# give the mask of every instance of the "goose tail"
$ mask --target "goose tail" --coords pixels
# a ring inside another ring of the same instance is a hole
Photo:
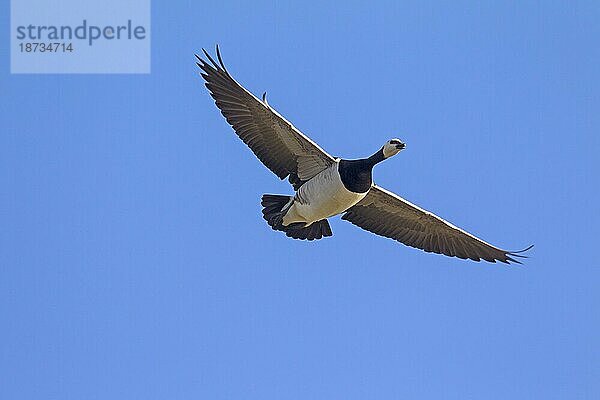
[[[292,223],[288,225],[283,225],[283,218],[293,203],[293,196],[265,194],[262,198],[261,204],[263,207],[262,213],[264,218],[272,229],[279,231],[285,232],[286,236],[296,239],[313,241],[311,240],[320,239],[324,237],[332,236],[332,232],[327,219],[317,221],[307,226],[302,222]]]

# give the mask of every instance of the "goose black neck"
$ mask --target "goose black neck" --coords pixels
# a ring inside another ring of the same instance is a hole
[[[382,148],[377,152],[368,158],[353,160],[340,160],[338,169],[341,180],[345,188],[354,193],[365,193],[369,191],[372,184],[372,170],[375,165],[385,159]]]
[[[372,167],[385,159],[385,157],[383,151],[383,146],[381,149],[371,156],[366,159],[367,163]]]

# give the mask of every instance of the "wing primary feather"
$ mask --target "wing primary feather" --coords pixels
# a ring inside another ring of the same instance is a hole
[[[222,69],[219,66],[205,49],[203,48],[202,50],[207,57],[211,62],[216,69],[218,70]]]
[[[512,251],[508,252],[509,254],[514,255],[521,253],[523,253],[529,250],[534,247],[534,244],[533,244],[522,250],[516,251]]]
[[[231,76],[227,70],[222,60],[222,59],[219,46],[220,45],[216,44],[216,52],[219,63],[225,73],[229,76]]]
[[[506,264],[510,264],[510,262],[514,262],[514,263],[522,265],[522,263],[518,260],[511,258],[513,257],[506,256],[506,259],[497,259],[500,261]]]
[[[523,264],[521,262],[511,257],[518,257],[516,258],[526,259],[530,257],[521,254],[519,253],[523,253],[529,250],[535,246],[533,244],[522,250],[518,251],[510,251],[505,253],[505,257],[509,260],[516,263],[521,264]]]
[[[525,259],[529,258],[528,256],[520,255],[521,254],[516,254],[512,252],[508,252],[505,254],[508,254],[514,257],[524,258]]]

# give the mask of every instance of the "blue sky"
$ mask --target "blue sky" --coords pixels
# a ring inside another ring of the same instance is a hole
[[[148,75],[10,75],[7,52],[2,53],[0,129],[0,318],[0,397],[14,399],[353,399],[376,398],[461,399],[591,399],[600,396],[598,201],[600,102],[600,8],[597,2],[420,2],[342,3],[187,2],[152,4],[152,73]],[[335,217],[331,222],[334,237],[314,243],[295,241],[269,229],[260,214],[260,195],[292,191],[258,162],[221,117],[198,77],[193,54],[218,42],[229,70],[256,95],[268,90],[270,104],[333,155],[352,158],[370,155],[391,137],[401,137],[409,148],[375,170],[375,182],[495,244],[512,250],[536,243],[525,266],[482,264],[427,254],[365,232]],[[8,13],[2,13],[0,23],[8,28]]]

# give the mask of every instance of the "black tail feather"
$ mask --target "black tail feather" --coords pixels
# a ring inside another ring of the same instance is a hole
[[[292,198],[291,196],[266,194],[262,196],[261,204],[263,207],[262,213],[264,218],[273,229],[277,230],[281,230],[283,218],[287,209],[288,204]]]
[[[327,219],[317,221],[308,226],[304,226],[305,224],[300,222],[287,225],[283,225],[283,218],[291,205],[290,201],[294,197],[282,195],[276,195],[264,194],[261,203],[263,207],[262,213],[264,218],[272,229],[285,232],[287,236],[295,239],[308,240],[310,241],[324,237],[332,236],[332,232]]]
[[[332,236],[332,232],[327,219],[317,221],[306,227],[305,227],[303,223],[294,223],[287,226],[282,226],[282,229],[277,229],[284,231],[288,237],[291,237],[295,239],[307,240],[311,241],[316,239],[317,240],[326,237]]]

